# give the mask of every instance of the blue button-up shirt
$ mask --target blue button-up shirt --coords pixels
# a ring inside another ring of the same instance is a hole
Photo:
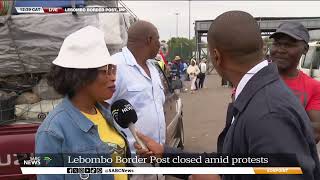
[[[163,87],[161,81],[158,70],[155,67],[150,60],[147,61],[147,65],[150,71],[151,78],[147,75],[143,69],[136,61],[133,55],[127,47],[124,47],[121,52],[113,55],[113,57],[116,61],[120,61],[120,65],[118,65],[117,69],[116,90],[112,98],[106,102],[110,104],[120,99],[124,99],[130,102],[133,106],[136,112],[137,112],[138,120],[135,124],[138,130],[144,134],[150,137],[157,142],[163,144],[165,143],[165,137],[166,129],[164,113],[163,109],[163,105],[165,101],[165,96],[163,91]],[[135,152],[133,145],[135,141],[129,129],[122,129],[127,136],[127,140],[129,141],[130,148],[132,152]]]

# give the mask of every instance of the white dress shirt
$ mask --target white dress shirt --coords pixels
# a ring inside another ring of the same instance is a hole
[[[140,132],[150,137],[157,142],[163,144],[165,143],[165,139],[166,127],[164,114],[163,109],[163,105],[165,101],[165,97],[161,80],[159,74],[158,70],[154,66],[151,61],[147,60],[147,65],[150,71],[151,78],[148,76],[140,65],[136,61],[133,55],[127,47],[123,47],[122,52],[117,53],[112,56],[116,61],[120,61],[121,64],[117,66],[116,86],[116,90],[112,98],[107,101],[110,104],[120,99],[124,99],[130,102],[133,106],[137,114],[138,119],[135,125]],[[129,129],[122,129],[127,136],[131,152],[135,154],[135,149],[133,145],[135,141]]]
[[[237,87],[236,88],[235,97],[235,101],[246,85],[253,76],[263,68],[268,65],[268,61],[266,60],[265,60],[261,62],[248,71],[242,78],[239,83]],[[233,116],[232,122],[232,124],[234,120],[235,120]]]
[[[206,73],[207,69],[206,63],[202,62],[199,64],[200,68],[200,72],[202,73]]]

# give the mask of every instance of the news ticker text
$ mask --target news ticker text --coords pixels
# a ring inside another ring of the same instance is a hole
[[[36,14],[40,14],[47,13],[51,14],[68,13],[76,12],[81,13],[126,13],[127,11],[125,8],[121,7],[90,7],[76,8],[72,8],[52,7],[16,7],[16,9],[17,13],[22,14],[26,13],[31,14],[29,13]]]

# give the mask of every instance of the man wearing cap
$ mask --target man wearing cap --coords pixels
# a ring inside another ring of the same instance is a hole
[[[175,56],[174,60],[173,58],[173,63],[171,67],[171,72],[173,75],[174,76],[181,78],[180,77],[180,64],[181,60],[180,56]]]
[[[112,56],[121,63],[118,67],[117,71],[116,90],[112,98],[107,101],[110,104],[120,99],[124,99],[130,102],[133,106],[136,112],[137,112],[138,120],[135,124],[138,130],[149,135],[152,139],[161,144],[165,143],[166,126],[163,107],[165,100],[165,96],[163,90],[163,86],[158,71],[154,65],[150,60],[155,58],[160,48],[159,36],[157,28],[151,23],[144,21],[138,21],[129,28],[128,33],[128,38],[127,47],[122,48],[122,52],[117,53]],[[160,175],[158,176],[150,174],[152,175],[133,175],[130,179],[143,180],[156,179],[160,180],[165,177]],[[121,129],[126,135],[131,149],[131,153],[135,153],[133,146],[135,140],[131,132],[127,129]]]
[[[301,56],[306,54],[308,50],[308,46],[309,36],[308,30],[300,23],[296,22],[287,22],[280,25],[274,34],[269,37],[274,40],[272,44],[270,53],[271,55],[271,60],[277,64],[279,72],[287,86],[288,86],[299,99],[301,103],[305,109],[312,123],[315,134],[315,139],[318,143],[320,139],[320,82],[317,81],[308,76],[297,68],[300,61]]]

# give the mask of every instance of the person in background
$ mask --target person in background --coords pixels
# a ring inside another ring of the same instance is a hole
[[[179,68],[180,80],[185,81],[185,74],[183,61],[185,61],[181,59],[179,62]]]
[[[267,60],[269,62],[271,62],[270,57],[270,50],[267,43],[265,41],[263,47],[263,53],[266,61]]]
[[[49,114],[37,130],[35,142],[35,153],[39,155],[44,154],[53,154],[56,158],[52,158],[54,163],[60,158],[63,160],[56,166],[78,166],[69,164],[63,158],[64,153],[76,154],[79,153],[86,153],[91,155],[98,154],[105,154],[114,159],[117,157],[130,157],[130,151],[124,134],[113,124],[115,123],[111,115],[111,112],[99,103],[112,97],[115,90],[116,70],[116,62],[110,56],[104,40],[104,33],[96,28],[91,26],[87,26],[73,33],[66,38],[63,43],[58,56],[54,61],[48,76],[48,82],[57,92],[65,96],[62,102],[55,107]],[[94,180],[128,180],[128,175],[122,174],[116,175],[108,174],[110,175],[80,174],[70,174],[68,175],[38,175],[36,179],[41,180],[89,179]],[[109,164],[107,163],[103,166],[113,166],[122,167],[126,164]],[[101,166],[101,164],[96,165]]]
[[[112,98],[107,101],[108,105],[120,99],[124,99],[130,102],[137,113],[138,120],[135,124],[136,128],[143,133],[149,136],[158,143],[163,144],[165,143],[166,136],[166,127],[163,107],[165,99],[162,82],[158,71],[151,59],[155,58],[160,48],[159,36],[157,28],[150,22],[140,20],[134,23],[128,30],[128,41],[126,47],[122,48],[122,52],[117,53],[112,56],[122,64],[118,66],[116,85],[116,90]],[[134,175],[129,179],[138,180],[160,180],[164,179],[164,175],[155,175],[152,174],[148,175]],[[120,128],[126,135],[129,142],[130,148],[133,148],[131,154],[135,153],[133,146],[135,140],[129,129],[124,129]]]
[[[193,94],[196,89],[196,82],[197,76],[200,72],[200,71],[197,65],[196,66],[196,61],[193,59],[190,61],[191,63],[187,69],[187,74],[188,72],[191,82],[191,93]]]
[[[181,56],[175,56],[175,57],[171,66],[170,74],[170,78],[171,84],[174,90],[175,89],[180,89],[180,91],[187,91],[187,89],[184,89],[184,76],[180,73],[183,73],[183,70],[181,70],[182,61],[180,57]]]
[[[163,71],[167,70],[166,69],[166,66],[164,61],[163,60],[161,55],[159,54],[158,53],[156,57],[155,58],[155,59],[162,70]]]
[[[184,60],[183,63],[183,70],[185,77],[185,82],[188,78],[187,77],[187,71],[188,65]]]
[[[282,78],[286,84],[299,99],[301,103],[305,109],[312,123],[315,135],[315,139],[318,144],[320,137],[320,82],[314,79],[313,79],[297,68],[300,61],[301,56],[306,54],[308,51],[309,34],[307,29],[300,23],[296,22],[287,22],[280,25],[277,29],[275,33],[269,37],[274,40],[272,44],[270,53],[271,55],[271,59],[277,66],[280,74]]]
[[[167,68],[166,68],[168,72],[171,72],[172,62],[168,62],[168,64]]]
[[[207,59],[203,58],[199,65],[200,72],[199,75],[199,84],[198,86],[200,89],[203,88],[204,82],[206,75],[207,68],[206,64],[206,60]]]
[[[175,56],[175,58],[173,60],[171,67],[171,72],[172,76],[180,78],[180,63],[181,59],[180,56]]]
[[[189,76],[187,72],[188,64],[184,61],[182,62],[183,66],[183,71],[184,77],[184,81],[182,81],[183,88],[183,92],[187,92],[188,91],[188,87],[187,89],[185,81],[190,81],[190,80]]]

